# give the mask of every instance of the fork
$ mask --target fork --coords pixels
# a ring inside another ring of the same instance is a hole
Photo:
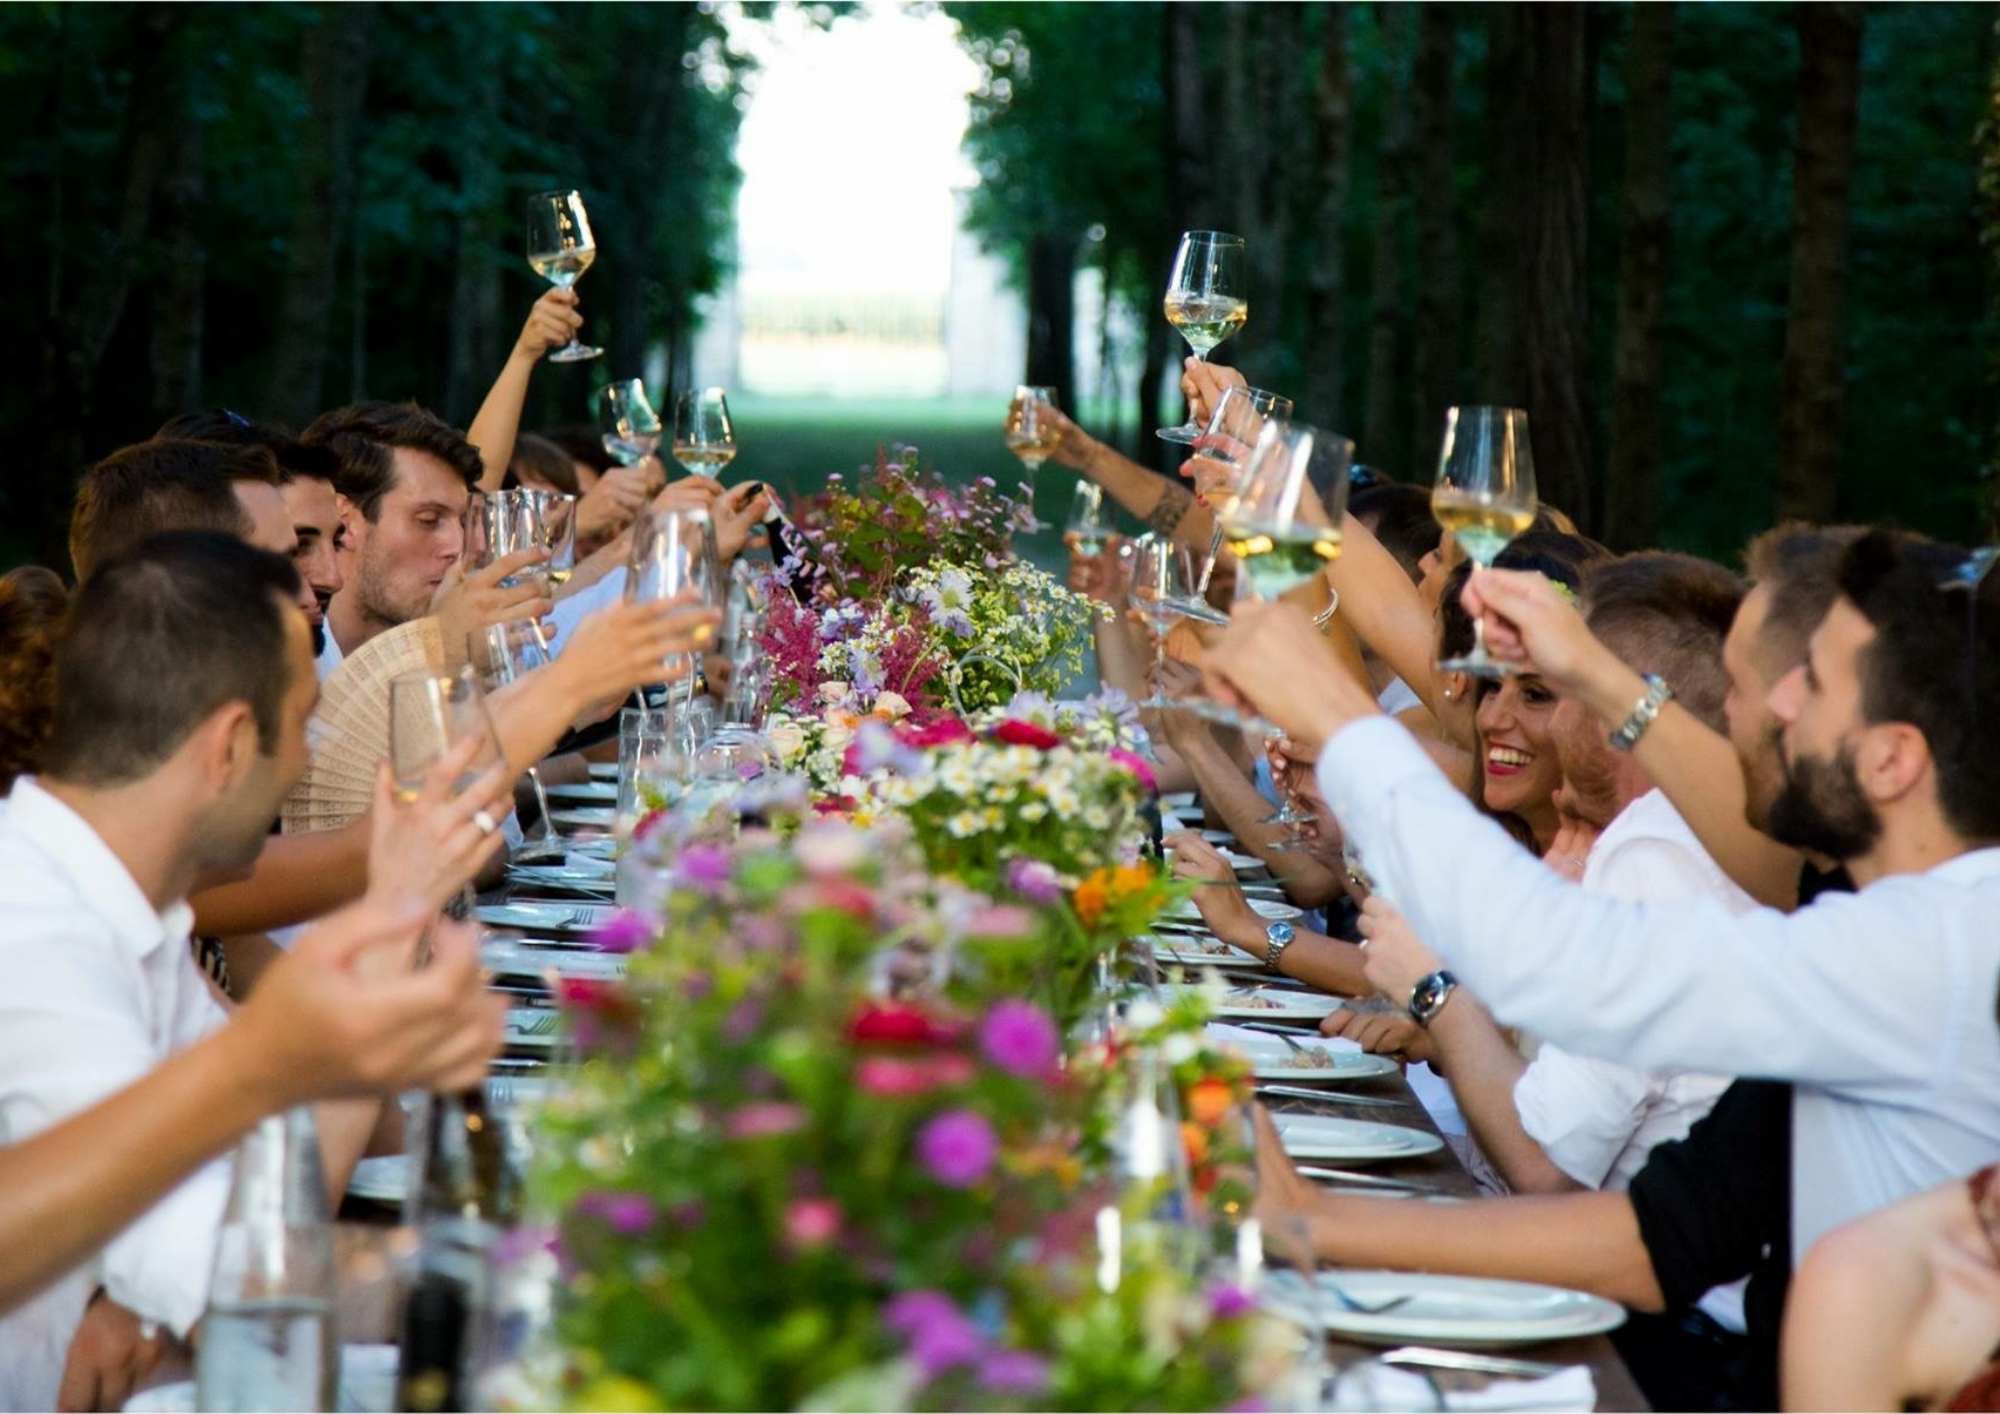
[[[1319,1284],[1337,1300],[1345,1310],[1353,1313],[1374,1315],[1389,1312],[1409,1303],[1414,1297],[1408,1294],[1381,1301],[1364,1301],[1349,1294],[1329,1276],[1322,1272]]]
[[[524,1036],[544,1036],[553,1032],[559,1021],[559,1014],[551,1010],[519,1024],[520,1034]]]

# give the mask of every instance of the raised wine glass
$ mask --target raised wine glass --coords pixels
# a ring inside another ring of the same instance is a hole
[[[724,389],[710,387],[686,390],[677,401],[673,433],[672,456],[690,473],[715,478],[736,457],[737,447]]]
[[[470,636],[468,659],[478,667],[481,685],[488,694],[509,686],[551,661],[545,645],[527,622],[519,621],[489,625]],[[537,802],[541,823],[538,835],[513,853],[517,861],[563,857],[567,850],[555,829],[544,784],[535,765],[530,765],[526,773]]]
[[[671,599],[691,589],[700,604],[721,607],[721,580],[714,526],[706,510],[693,506],[644,513],[634,525],[626,598],[640,603]],[[672,695],[691,696],[699,668],[699,654],[690,663],[676,655],[663,664],[663,677],[670,685],[686,681],[687,690]]]
[[[1242,575],[1259,597],[1273,599],[1322,574],[1340,554],[1344,508],[1354,445],[1348,439],[1307,425],[1266,422],[1246,462],[1237,490],[1224,502],[1220,515],[1226,545],[1239,561]]]
[[[1198,360],[1205,360],[1210,352],[1245,324],[1248,312],[1244,238],[1221,231],[1188,231],[1181,236],[1164,301],[1164,317],[1179,332]],[[1185,424],[1158,430],[1157,435],[1169,441],[1192,444],[1203,432],[1190,413]]]
[[[1190,467],[1198,491],[1214,505],[1235,490],[1265,424],[1272,422],[1289,423],[1293,408],[1292,401],[1277,394],[1241,385],[1231,385],[1223,391],[1200,438],[1195,442]],[[1219,517],[1193,591],[1186,599],[1174,601],[1173,607],[1185,616],[1220,625],[1227,623],[1227,615],[1209,605],[1206,596],[1225,537]]]
[[[643,380],[626,378],[598,390],[597,399],[602,443],[608,455],[624,466],[635,466],[657,453],[664,430],[658,414],[650,403]]]
[[[1152,693],[1138,706],[1151,709],[1171,709],[1186,706],[1183,701],[1166,696],[1163,685],[1166,634],[1178,616],[1169,605],[1169,600],[1186,597],[1189,578],[1189,548],[1170,537],[1148,533],[1133,541],[1132,573],[1127,593],[1127,606],[1147,624],[1154,644]]]
[[[1433,516],[1476,564],[1473,574],[1490,567],[1504,547],[1533,524],[1538,507],[1527,415],[1521,408],[1461,407],[1449,409],[1432,500]],[[1441,672],[1461,671],[1484,677],[1504,677],[1515,670],[1510,665],[1491,657],[1485,647],[1483,619],[1474,619],[1475,643],[1471,653],[1439,664]]]
[[[595,243],[581,196],[574,190],[539,193],[529,199],[527,213],[526,252],[528,263],[538,276],[559,288],[571,288],[595,260]],[[566,362],[587,360],[601,356],[603,349],[582,344],[573,336],[571,341],[548,354],[549,361]]]
[[[397,799],[407,803],[419,795],[425,774],[452,749],[469,737],[482,743],[457,785],[458,792],[467,788],[479,775],[500,761],[501,752],[478,680],[470,664],[449,672],[421,671],[400,675],[390,681],[389,756]],[[476,900],[469,883],[460,890],[459,911],[468,913]]]
[[[1095,556],[1103,550],[1108,531],[1102,523],[1102,488],[1094,482],[1080,480],[1075,489],[1069,514],[1062,533],[1063,542],[1074,553],[1084,556]]]
[[[1019,385],[1015,391],[1006,440],[1008,448],[1021,462],[1031,479],[1060,443],[1061,433],[1045,412],[1059,407],[1054,387],[1035,385]]]

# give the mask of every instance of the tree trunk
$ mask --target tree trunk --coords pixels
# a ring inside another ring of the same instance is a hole
[[[149,350],[152,413],[161,423],[177,413],[196,409],[201,403],[207,253],[199,225],[204,193],[204,129],[188,95],[183,94],[168,143],[170,153],[156,201],[155,229],[162,249],[159,272],[154,284]]]
[[[1359,457],[1367,463],[1395,468],[1403,464],[1405,416],[1409,390],[1406,371],[1408,312],[1404,295],[1404,247],[1412,197],[1411,150],[1410,54],[1415,15],[1407,0],[1396,0],[1381,7],[1387,85],[1385,127],[1378,154],[1377,203],[1370,289],[1370,334],[1367,402]]]
[[[1164,233],[1169,241],[1181,230],[1201,227],[1213,219],[1209,146],[1213,140],[1205,101],[1206,87],[1202,70],[1204,16],[1198,4],[1175,4],[1167,6],[1163,50],[1163,87],[1167,117],[1168,224],[1174,230]],[[1158,255],[1163,286],[1170,243]]]
[[[618,161],[609,165],[623,177],[616,195],[622,258],[613,256],[609,285],[610,328],[600,325],[598,343],[605,345],[611,365],[638,375],[645,365],[647,351],[658,333],[652,322],[662,307],[669,315],[668,343],[691,342],[691,293],[683,288],[665,289],[647,254],[659,246],[656,223],[659,212],[652,175],[643,163]],[[622,20],[639,26],[630,34],[633,45],[668,57],[671,61],[642,67],[642,74],[622,92],[625,102],[616,109],[619,131],[630,134],[631,152],[676,151],[685,139],[677,136],[686,105],[687,70],[679,62],[690,46],[691,7],[676,5],[613,10]],[[681,378],[687,377],[687,360],[669,351],[670,362]]]
[[[1527,5],[1521,16],[1524,44],[1523,88],[1532,98],[1526,170],[1535,177],[1529,188],[1525,250],[1528,266],[1519,304],[1520,347],[1541,498],[1568,513],[1585,533],[1597,533],[1600,507],[1595,482],[1588,391],[1587,209],[1589,73],[1586,60],[1588,15],[1582,5]]]
[[[320,411],[341,237],[353,195],[355,159],[376,17],[374,0],[325,8],[307,27],[302,44],[302,78],[311,114],[295,156],[298,176],[292,195],[292,219],[272,357],[268,407],[279,418],[301,425]]]
[[[1534,7],[1516,3],[1496,3],[1486,6],[1485,139],[1487,158],[1481,217],[1479,291],[1474,332],[1474,387],[1479,403],[1517,407],[1526,399],[1515,313],[1526,271],[1524,249],[1527,174],[1528,110],[1525,91],[1522,12]]]
[[[1844,390],[1844,336],[1850,188],[1856,138],[1863,10],[1855,3],[1799,4],[1796,15],[1800,46],[1791,227],[1791,271],[1780,391],[1777,513],[1782,518],[1828,521],[1837,511]]]
[[[1670,2],[1635,7],[1626,66],[1625,164],[1610,461],[1607,476],[1606,539],[1615,549],[1628,550],[1651,546],[1658,540],[1662,361],[1661,330],[1670,243],[1671,95],[1675,10]]]
[[[1412,78],[1412,119],[1417,187],[1415,210],[1418,292],[1411,382],[1415,403],[1408,463],[1396,469],[1413,479],[1427,479],[1440,447],[1445,409],[1459,401],[1462,292],[1457,234],[1453,147],[1456,40],[1456,13],[1445,3],[1423,6]]]
[[[459,116],[460,138],[452,155],[458,164],[458,211],[453,224],[453,291],[449,316],[444,392],[438,411],[456,426],[467,425],[501,366],[500,330],[502,325],[499,273],[489,237],[493,213],[505,195],[494,153],[501,117],[503,65],[498,32],[476,6],[458,12],[472,22],[460,31],[461,56],[467,76]]]
[[[1030,243],[1027,298],[1029,325],[1026,360],[1026,383],[1055,388],[1059,407],[1075,407],[1074,360],[1074,283],[1078,243],[1072,234],[1038,233]]]
[[[1334,2],[1323,7],[1319,62],[1314,92],[1314,169],[1319,197],[1314,216],[1315,257],[1306,279],[1307,296],[1303,416],[1317,418],[1334,428],[1348,426],[1342,404],[1344,257],[1343,231],[1347,206],[1352,144],[1352,99],[1348,57],[1347,5]]]
[[[1260,26],[1260,70],[1267,80],[1259,86],[1263,101],[1257,119],[1265,138],[1257,180],[1262,198],[1259,232],[1249,251],[1255,324],[1264,347],[1292,351],[1303,323],[1293,316],[1291,265],[1298,245],[1294,237],[1299,176],[1311,161],[1311,132],[1299,117],[1307,104],[1305,54],[1307,7],[1302,5],[1256,5]],[[1297,370],[1288,359],[1282,370],[1286,386],[1297,387]]]
[[[1142,311],[1143,349],[1138,402],[1138,424],[1127,446],[1134,460],[1143,464],[1161,461],[1164,450],[1153,429],[1164,426],[1180,404],[1178,397],[1163,400],[1162,389],[1169,362],[1177,352],[1185,352],[1176,333],[1156,311],[1150,308]]]

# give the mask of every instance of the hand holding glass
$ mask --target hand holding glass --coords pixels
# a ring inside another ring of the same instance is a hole
[[[1466,407],[1449,410],[1432,501],[1433,515],[1479,568],[1490,568],[1506,545],[1532,525],[1538,508],[1526,411],[1510,408]],[[1483,617],[1474,619],[1475,643],[1471,654],[1439,664],[1441,672],[1464,671],[1478,676],[1501,677],[1515,670],[1486,652]]]
[[[1058,407],[1055,388],[1046,386],[1020,385],[1016,389],[1010,415],[1006,441],[1009,449],[1021,462],[1030,475],[1034,474],[1060,444],[1062,433],[1052,418],[1045,417],[1044,412]]]
[[[676,405],[672,453],[675,460],[691,473],[714,478],[735,458],[737,447],[724,389],[712,387],[686,390]]]
[[[1248,322],[1247,283],[1243,237],[1224,232],[1190,231],[1181,236],[1164,301],[1164,317],[1181,335],[1198,360],[1205,360],[1209,352]],[[1157,435],[1172,442],[1193,443],[1202,432],[1191,411],[1188,420],[1180,426],[1158,430]]]
[[[560,288],[572,287],[595,260],[595,244],[581,196],[575,191],[551,191],[529,198],[527,213],[526,250],[528,263],[537,275]],[[586,360],[600,356],[603,349],[583,345],[573,336],[569,343],[549,353],[548,361],[565,362]]]

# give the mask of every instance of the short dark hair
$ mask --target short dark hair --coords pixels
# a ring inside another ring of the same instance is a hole
[[[1531,529],[1511,541],[1495,559],[1495,568],[1539,572],[1575,593],[1580,591],[1587,569],[1612,557],[1609,549],[1585,537],[1544,529]],[[1457,657],[1469,652],[1474,644],[1473,624],[1460,599],[1473,565],[1469,560],[1458,564],[1448,577],[1439,601],[1441,658]]]
[[[54,571],[30,564],[0,576],[0,790],[9,790],[20,775],[40,771],[54,719],[54,645],[68,606],[68,592]]]
[[[1989,574],[1977,591],[1956,579],[1968,556],[1964,549],[1877,528],[1857,537],[1842,555],[1836,574],[1839,592],[1876,630],[1859,663],[1862,714],[1868,723],[1903,722],[1921,731],[1931,754],[1941,811],[1962,839],[2000,839],[2000,735],[1982,717],[1989,704],[2000,699],[2000,575]]]
[[[1357,520],[1366,522],[1377,539],[1415,581],[1421,577],[1420,564],[1424,557],[1439,548],[1442,531],[1431,510],[1430,494],[1422,488],[1400,483],[1384,482],[1354,490],[1348,500],[1347,512]]]
[[[560,492],[574,496],[579,494],[579,485],[573,461],[565,450],[548,439],[529,433],[522,433],[517,436],[504,487],[525,485],[524,476],[531,475]]]
[[[177,529],[206,529],[243,537],[250,533],[250,523],[232,489],[237,480],[277,485],[278,472],[269,452],[260,446],[233,446],[197,440],[174,439],[142,442],[118,450],[90,468],[79,482],[73,507],[69,541],[72,563],[79,581],[89,578],[99,564],[159,532]]]
[[[299,588],[298,573],[286,558],[254,548],[235,536],[206,531],[176,531],[154,537],[99,566],[78,592],[55,648],[54,725],[44,755],[44,768],[53,778],[96,787],[140,780],[172,755],[202,722],[229,702],[244,701],[254,713],[261,752],[277,750],[282,704],[291,684],[286,644],[288,615]]]
[[[602,435],[596,428],[582,424],[566,424],[546,430],[542,435],[568,455],[572,461],[591,467],[600,474],[610,469],[615,461],[603,445]]]
[[[1738,576],[1711,562],[1683,554],[1651,550],[1593,565],[1586,575],[1582,589],[1590,627],[1630,668],[1662,677],[1684,707],[1717,731],[1725,730],[1724,706],[1730,682],[1722,663],[1722,646],[1747,588]]]
[[[155,433],[155,439],[196,439],[236,446],[261,446],[270,452],[276,463],[281,481],[287,483],[303,478],[334,482],[338,467],[338,458],[326,448],[306,445],[280,424],[250,419],[227,409],[213,408],[175,415]]]
[[[1800,522],[1786,522],[1754,538],[1745,549],[1745,571],[1754,584],[1769,591],[1766,615],[1760,630],[1757,651],[1772,678],[1806,660],[1808,641],[1838,594],[1838,569],[1846,550],[1868,532],[1867,526],[1817,526]]]
[[[320,415],[301,436],[306,445],[328,449],[338,460],[333,486],[372,523],[378,519],[382,500],[394,482],[393,449],[402,448],[432,455],[460,476],[469,490],[477,487],[485,469],[479,453],[456,429],[414,403],[371,401],[351,405]]]

